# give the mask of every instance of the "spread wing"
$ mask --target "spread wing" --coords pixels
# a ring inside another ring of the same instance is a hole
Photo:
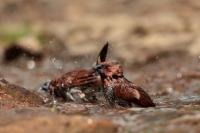
[[[129,100],[133,99],[134,102],[139,105],[143,107],[154,107],[155,105],[153,101],[150,97],[141,87],[133,85],[131,85],[132,90],[134,90],[132,95],[133,97]]]
[[[96,64],[97,65],[102,62],[106,61],[107,54],[108,50],[109,43],[107,42],[103,47],[100,52],[97,59]]]
[[[98,84],[100,82],[100,78],[98,76],[95,72],[95,71],[91,69],[92,70],[81,69],[79,70],[77,70],[69,72],[51,81],[51,86],[56,87],[68,88],[81,86],[92,85]]]
[[[124,82],[118,83],[115,87],[114,92],[116,96],[120,98],[129,102],[132,102],[142,107],[154,107],[155,105],[153,101],[150,97],[141,87],[137,86],[130,82],[125,80]]]

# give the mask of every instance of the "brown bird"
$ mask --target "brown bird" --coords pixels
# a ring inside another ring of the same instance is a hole
[[[83,87],[95,86],[99,86],[97,85],[101,84],[100,76],[92,69],[77,69],[64,74],[61,76],[50,81],[51,82],[46,82],[42,87],[43,90],[47,91],[52,95],[56,97],[59,97],[66,101],[70,100],[75,101],[76,99],[72,96],[70,91],[71,91],[72,88],[79,87],[80,91],[79,89],[78,91],[80,94],[82,90],[80,90],[85,88]]]
[[[151,98],[150,97],[141,87],[137,86],[131,82],[126,79],[123,74],[123,69],[121,65],[118,62],[114,61],[106,61],[106,55],[108,50],[108,44],[106,44],[102,50],[98,58],[97,65],[95,66],[95,70],[100,74],[103,86],[106,99],[108,100],[111,105],[116,103],[123,106],[132,106],[133,103],[142,107],[154,107],[155,105]]]
[[[148,94],[141,88],[135,85],[126,79],[123,74],[123,70],[121,65],[118,62],[114,61],[106,61],[109,43],[106,43],[100,52],[95,67],[91,69],[79,69],[72,71],[69,72],[49,82],[46,82],[42,87],[43,90],[47,91],[52,95],[58,97],[60,97],[65,100],[70,100],[68,99],[75,101],[74,97],[71,94],[70,90],[75,87],[80,87],[80,91],[81,91],[86,87],[90,86],[94,87],[98,87],[103,86],[103,91],[106,98],[109,102],[111,104],[115,104],[115,103],[119,104],[123,106],[129,106],[133,103],[143,107],[151,107],[155,106],[155,105]],[[100,90],[96,90],[94,91],[98,91]]]
[[[77,90],[79,93],[86,88],[92,87],[95,89],[99,89],[102,82],[101,83],[101,78],[100,76],[95,69],[91,68],[93,69],[79,69],[68,72],[50,81],[43,84],[42,89],[43,90],[50,93],[50,95],[52,95],[56,97],[61,98],[66,101],[70,100],[75,101],[77,100],[72,96],[71,91],[72,88],[79,87],[79,89]],[[96,63],[97,64],[101,61],[105,61],[107,53],[108,47],[108,42],[102,49],[100,52],[97,60]],[[93,90],[90,90],[89,93],[93,91],[95,94],[94,90]],[[97,90],[95,90],[95,91],[99,91]],[[88,91],[87,92],[88,94]]]

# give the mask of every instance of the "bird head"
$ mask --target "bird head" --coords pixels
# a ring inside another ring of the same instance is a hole
[[[114,61],[105,61],[107,62],[102,62],[95,66],[94,69],[102,76],[100,77],[107,78],[112,78],[116,79],[122,77],[123,77],[123,69],[122,67],[118,62]]]
[[[122,67],[119,62],[115,61],[108,61],[106,60],[108,51],[109,43],[107,42],[103,47],[99,53],[96,63],[96,66],[94,68],[96,71],[97,72],[101,75],[101,78],[114,78],[116,79],[123,76],[123,71]]]

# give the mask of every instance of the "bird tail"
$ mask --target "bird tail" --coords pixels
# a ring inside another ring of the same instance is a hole
[[[155,107],[156,106],[152,99],[150,97],[142,88],[138,87],[137,86],[137,90],[139,94],[139,98],[137,99],[136,99],[135,103],[139,105],[139,106],[146,107]]]

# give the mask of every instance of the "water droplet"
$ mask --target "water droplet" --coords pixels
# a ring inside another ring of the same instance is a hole
[[[83,93],[79,93],[79,97],[82,99],[85,98],[85,94]]]
[[[44,103],[47,103],[49,99],[47,98],[43,98]]]
[[[51,61],[56,69],[62,70],[63,66],[63,63],[59,60],[55,59],[57,58],[52,58]]]
[[[55,57],[50,60],[52,61],[50,62],[55,63],[56,59]]]
[[[27,68],[31,70],[35,68],[36,64],[35,61],[31,60],[32,61],[28,61],[27,64]]]
[[[54,98],[53,103],[55,106],[57,103],[57,102]]]

